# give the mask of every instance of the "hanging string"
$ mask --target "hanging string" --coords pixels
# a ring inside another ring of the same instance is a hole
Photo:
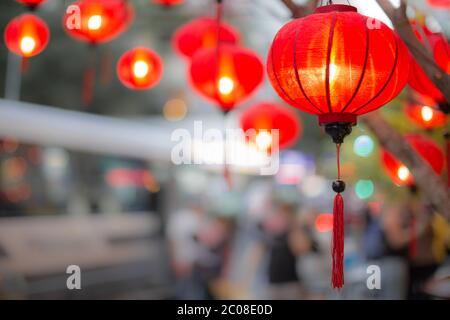
[[[339,143],[337,144],[336,145],[336,151],[337,157],[336,155],[337,161],[337,178],[339,181],[341,177],[340,162],[340,150],[341,144]]]
[[[216,64],[216,77],[215,82],[216,90],[218,90],[218,83],[219,79],[218,79],[220,71],[220,65],[221,33],[221,29],[223,14],[223,0],[216,0],[216,21],[217,21],[216,58],[217,63]],[[223,176],[229,191],[232,189],[232,182],[231,173],[228,166],[227,161],[227,147],[226,134],[224,134],[223,149]],[[226,123],[226,119],[227,111],[224,111],[224,123]],[[217,92],[216,95],[220,95]]]
[[[96,45],[92,44],[89,47],[89,56],[87,66],[84,73],[83,77],[82,92],[82,102],[85,107],[88,107],[91,103],[93,95],[95,79],[96,75],[96,56],[97,54],[96,49]]]

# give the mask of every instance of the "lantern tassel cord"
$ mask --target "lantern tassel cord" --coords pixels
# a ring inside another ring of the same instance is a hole
[[[337,162],[338,180],[333,185],[333,190],[337,193],[334,200],[333,213],[333,226],[332,249],[332,278],[331,280],[333,288],[341,289],[344,284],[344,201],[341,192],[344,192],[345,184],[340,179],[341,175],[340,168],[340,144],[336,144],[337,158]]]
[[[90,46],[89,60],[83,76],[82,93],[82,102],[85,107],[87,107],[91,104],[93,96],[94,85],[96,74],[96,51],[95,46]]]
[[[24,75],[26,74],[29,68],[29,58],[25,57],[22,57],[21,64],[21,74]]]
[[[227,161],[226,143],[226,139],[224,142],[224,152],[223,150],[224,159],[223,176],[227,186],[229,192],[233,187],[233,183],[231,175]]]

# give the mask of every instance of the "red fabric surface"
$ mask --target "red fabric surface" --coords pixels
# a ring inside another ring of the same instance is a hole
[[[49,41],[50,36],[50,32],[45,22],[38,17],[32,14],[23,14],[11,20],[5,28],[4,35],[5,44],[9,50],[23,57],[32,57],[42,52],[46,47]],[[34,41],[34,48],[29,52],[24,52],[21,47],[21,40],[26,37],[31,37]]]
[[[237,46],[225,44],[221,44],[218,48],[201,49],[193,56],[190,67],[190,82],[195,91],[208,100],[214,102],[224,110],[230,110],[237,104],[249,97],[259,86],[263,80],[263,66],[260,58],[252,51]],[[227,78],[233,82],[233,88],[230,93],[224,94],[219,91],[219,83],[222,78]]]
[[[445,161],[444,154],[440,147],[431,139],[424,135],[418,134],[409,134],[404,136],[413,148],[431,167],[436,174],[440,175],[444,168],[444,163]],[[403,164],[390,153],[385,150],[382,150],[381,155],[381,161],[386,172],[391,179],[396,185],[403,186],[407,185],[408,186],[413,184],[414,182],[413,176],[410,174],[407,180],[401,180],[398,176],[398,170]]]
[[[257,133],[262,130],[266,130],[270,132],[271,129],[279,129],[279,149],[283,149],[293,145],[297,141],[301,134],[302,128],[300,117],[293,111],[275,102],[262,102],[252,106],[243,111],[240,118],[240,122],[241,128],[245,131],[251,129],[255,129]]]
[[[138,90],[143,90],[152,88],[160,81],[163,71],[163,63],[158,54],[151,50],[143,47],[139,47],[128,51],[122,55],[117,64],[117,74],[120,81],[128,88]],[[138,77],[134,72],[134,66],[137,61],[141,61],[146,63],[148,67],[148,73],[143,77]]]
[[[176,52],[180,55],[187,58],[192,58],[196,51],[200,49],[211,48],[216,48],[218,35],[220,33],[220,40],[222,43],[237,44],[239,43],[240,36],[238,32],[230,25],[222,22],[220,25],[220,31],[218,29],[217,19],[207,17],[203,17],[191,21],[178,29],[175,33],[173,39],[173,46]]]
[[[267,65],[270,80],[277,93],[289,104],[303,111],[317,115],[332,114],[351,114],[360,115],[381,107],[397,96],[406,83],[410,59],[406,46],[392,30],[380,22],[378,28],[371,28],[379,24],[353,11],[343,12],[341,7],[339,12],[316,13],[286,24],[277,34],[270,49]]]
[[[69,25],[73,18],[71,14],[67,14],[64,16],[63,23],[64,28],[69,35],[79,40],[94,43],[102,43],[110,41],[124,32],[131,23],[134,17],[134,12],[132,7],[128,2],[121,0],[81,0],[74,3],[76,5],[80,8],[81,20],[81,25],[79,29],[77,28],[69,29]],[[101,16],[101,26],[97,29],[92,30],[88,28],[89,19],[93,16],[97,16]]]
[[[448,74],[450,71],[450,46],[443,34],[430,32],[427,28],[420,28],[416,23],[412,23],[416,35],[422,43],[432,51],[436,64]],[[432,83],[418,63],[412,58],[411,68],[409,78],[409,86],[417,92],[427,96],[439,102],[444,102],[445,98],[436,86]]]
[[[157,4],[169,6],[182,4],[185,1],[183,0],[152,0],[152,2]]]
[[[15,1],[25,5],[33,7],[41,4],[47,1],[48,0],[17,0]]]

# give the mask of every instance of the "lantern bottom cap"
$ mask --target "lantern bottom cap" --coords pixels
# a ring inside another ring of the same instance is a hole
[[[357,115],[349,113],[326,113],[328,114],[324,114],[318,115],[318,117],[319,125],[322,126],[331,123],[349,123],[353,126],[357,124]]]

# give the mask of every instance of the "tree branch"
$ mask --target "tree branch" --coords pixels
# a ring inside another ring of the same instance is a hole
[[[410,24],[406,14],[406,1],[401,0],[399,9],[394,7],[389,0],[377,0],[377,2],[392,22],[397,32],[402,39],[417,62],[422,68],[427,76],[442,93],[448,102],[450,102],[450,76],[436,64],[433,55],[420,41],[416,36]]]
[[[381,145],[409,168],[413,173],[415,180],[417,186],[422,190],[423,194],[434,207],[450,221],[450,194],[446,185],[443,180],[434,173],[431,168],[414,150],[398,131],[385,121],[380,112],[373,112],[363,117],[363,121],[378,139]],[[406,4],[402,1],[399,9],[395,9],[388,0],[377,0],[380,5],[393,22],[397,29],[399,34],[406,43],[416,59],[433,81],[439,89],[443,92],[446,99],[450,101],[450,94],[448,84],[448,77],[435,63],[433,57],[420,42],[415,35],[406,16]],[[310,1],[307,6],[298,6],[291,0],[281,0],[287,7],[291,11],[294,18],[300,18],[312,12],[318,1]]]

